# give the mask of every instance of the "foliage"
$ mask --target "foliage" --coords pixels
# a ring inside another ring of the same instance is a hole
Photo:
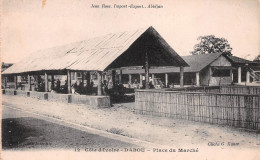
[[[259,63],[260,59],[260,54],[254,58],[254,61],[258,61]]]
[[[210,35],[206,36],[202,36],[198,37],[198,39],[200,42],[194,46],[194,51],[191,52],[191,54],[196,55],[203,54],[220,53],[225,53],[229,55],[231,55],[232,48],[231,48],[229,43],[228,42],[225,38],[218,38],[213,35]]]

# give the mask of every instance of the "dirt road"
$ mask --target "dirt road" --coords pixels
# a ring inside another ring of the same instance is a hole
[[[134,147],[135,145],[104,137],[86,132],[62,125],[57,124],[46,121],[38,118],[34,115],[13,109],[3,106],[2,123],[2,138],[3,150],[10,149],[16,150],[41,149],[51,149],[55,148],[62,149],[70,149],[74,151],[75,147],[82,149],[89,148],[107,148],[105,149],[113,148]]]
[[[259,133],[236,128],[218,125],[213,125],[205,123],[195,122],[177,119],[173,119],[164,117],[157,117],[135,114],[133,111],[134,103],[114,104],[113,108],[97,108],[92,106],[69,104],[60,103],[15,96],[11,96],[3,95],[3,105],[7,105],[13,107],[51,117],[79,124],[79,125],[97,129],[107,132],[111,132],[115,135],[124,135],[122,136],[138,139],[144,141],[166,146],[178,148],[182,147],[185,148],[201,148],[203,147],[207,149],[237,149],[241,150],[248,149],[260,149],[260,135]]]

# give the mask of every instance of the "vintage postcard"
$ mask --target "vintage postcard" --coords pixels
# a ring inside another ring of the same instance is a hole
[[[204,159],[216,160],[221,159],[260,159],[260,2],[255,0],[88,0],[1,0],[1,7],[1,155],[2,160],[29,160],[64,159],[68,160],[93,159]]]

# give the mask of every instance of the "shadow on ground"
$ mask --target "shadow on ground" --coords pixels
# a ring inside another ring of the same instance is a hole
[[[118,148],[127,147],[133,147],[133,145],[131,144],[111,139],[97,135],[85,132],[72,128],[64,126],[38,119],[30,117],[24,117],[20,118],[10,118],[2,120],[2,146],[3,150],[12,149],[20,150],[29,149],[71,149],[77,147],[84,148],[88,147],[97,148],[101,147],[110,148],[114,147]]]

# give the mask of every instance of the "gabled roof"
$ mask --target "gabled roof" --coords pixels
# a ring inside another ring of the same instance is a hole
[[[190,65],[190,67],[186,67],[184,68],[184,72],[198,72],[200,71],[217,59],[219,57],[223,54],[221,53],[213,53],[211,54],[206,54],[196,55],[186,56],[182,56],[182,57],[185,61],[186,62]]]
[[[74,43],[38,51],[32,54],[25,59],[15,64],[3,72],[3,74],[13,74],[26,72],[50,70],[69,70],[102,71],[113,68],[117,68],[127,66],[144,66],[145,52],[148,52],[149,56],[149,64],[156,66],[166,65],[167,66],[189,66],[166,42],[153,27],[149,27],[132,31],[110,34],[104,36],[93,38],[87,40]]]
[[[227,56],[232,62],[233,63],[246,64],[252,63],[253,62],[239,57],[233,56]]]
[[[183,60],[189,64],[189,67],[184,67],[184,72],[198,72],[200,71],[209,65],[222,55],[224,53],[214,53],[210,54],[193,55],[189,56],[182,56]],[[167,66],[165,67],[151,67],[149,71],[151,73],[176,73],[180,72],[180,68],[178,67]],[[141,72],[139,73],[144,73],[144,70],[142,69],[129,69],[131,70],[123,71],[123,73],[135,74]]]

